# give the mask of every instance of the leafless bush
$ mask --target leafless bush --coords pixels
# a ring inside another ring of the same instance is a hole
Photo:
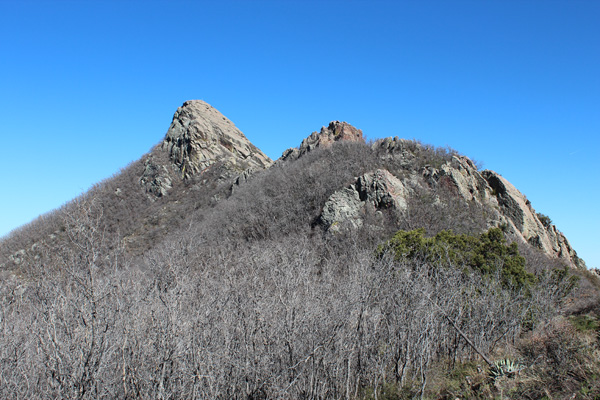
[[[387,384],[417,384],[416,392],[424,393],[432,363],[473,359],[517,340],[526,321],[530,330],[554,315],[562,292],[551,280],[530,292],[506,288],[498,277],[487,277],[450,261],[432,264],[423,257],[400,261],[387,256],[375,257],[374,247],[401,225],[426,228],[431,233],[450,228],[460,233],[480,232],[486,210],[456,200],[455,194],[440,189],[433,198],[416,198],[405,220],[367,215],[362,229],[334,236],[326,235],[314,224],[328,196],[360,175],[384,165],[367,145],[338,143],[327,149],[318,149],[292,162],[255,174],[228,198],[215,202],[210,199],[228,193],[226,184],[182,183],[175,197],[151,200],[141,191],[135,192],[137,162],[129,166],[126,173],[105,182],[60,211],[51,226],[59,226],[60,238],[52,242],[35,239],[40,257],[32,257],[26,274],[16,277],[8,272],[0,287],[0,398],[93,398],[224,399],[297,398],[301,399],[356,398],[367,387],[377,389]],[[447,159],[449,152],[437,155]]]
[[[567,321],[561,318],[556,318],[528,335],[519,346],[519,350],[527,366],[524,376],[519,385],[517,393],[522,398],[540,398],[551,394],[557,398],[564,398],[571,397],[573,393],[578,393],[583,398],[596,398],[600,393],[600,388],[597,377],[600,372],[600,351],[597,340],[582,335]]]

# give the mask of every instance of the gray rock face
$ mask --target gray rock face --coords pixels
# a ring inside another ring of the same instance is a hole
[[[337,141],[360,141],[364,142],[362,131],[345,122],[333,121],[326,127],[322,127],[320,132],[314,132],[308,137],[303,140],[299,148],[291,148],[286,150],[282,155],[278,161],[289,161],[294,160],[315,149],[321,147],[326,147]]]
[[[213,107],[203,101],[193,100],[184,103],[175,113],[171,124],[161,147],[167,150],[171,161],[179,170],[183,178],[187,178],[202,172],[217,162],[225,164],[239,173],[250,168],[262,169],[270,166],[273,162],[248,140],[240,130],[236,128],[234,124]]]
[[[300,150],[297,148],[289,148],[282,153],[282,156],[276,161],[281,161],[285,162],[286,161],[290,161],[298,159],[300,156]]]
[[[140,179],[140,184],[145,188],[146,192],[157,197],[161,197],[167,195],[168,191],[172,186],[172,182],[169,176],[169,172],[165,166],[153,162],[152,158],[148,157],[144,164],[145,168],[142,176]]]
[[[338,232],[345,229],[354,229],[362,226],[362,215],[365,203],[361,200],[355,185],[351,185],[347,188],[342,189],[332,194],[324,206],[320,219],[327,229],[333,232]]]
[[[348,187],[335,192],[325,204],[320,219],[324,226],[331,232],[335,233],[347,229],[353,229],[363,226],[363,217],[368,207],[376,210],[389,209],[399,212],[404,212],[407,208],[406,199],[409,193],[402,182],[386,170],[379,169],[373,172],[368,173],[356,179],[356,181]]]
[[[372,144],[371,148],[378,153],[380,157],[388,159],[393,158],[400,160],[400,165],[405,168],[410,166],[415,156],[411,149],[417,145],[415,142],[404,139],[401,139],[396,136],[395,138],[390,137],[377,140]]]
[[[387,208],[391,208],[403,211],[407,209],[406,199],[408,195],[407,189],[399,179],[386,170],[379,169],[371,173],[368,173],[358,178],[356,182],[356,188],[362,201],[371,203],[376,209]]]
[[[494,203],[495,199],[492,194],[492,190],[484,178],[470,159],[464,156],[453,156],[450,162],[445,163],[438,169],[431,167],[426,167],[422,172],[423,176],[429,184],[435,186],[441,183],[451,184],[462,198],[468,201]]]
[[[471,201],[486,205],[496,212],[487,223],[491,226],[506,224],[509,232],[517,239],[537,247],[549,256],[559,258],[572,267],[585,268],[585,263],[577,255],[564,235],[553,225],[546,222],[542,222],[526,197],[504,178],[495,172],[487,170],[480,172],[469,158],[462,156],[453,156],[452,160],[442,165],[439,169],[427,167],[422,170],[422,176],[427,183],[432,186],[443,184],[451,185],[464,200]]]
[[[555,225],[541,221],[538,215],[533,208],[529,200],[508,181],[498,174],[492,171],[487,170],[482,173],[496,197],[502,214],[507,217],[510,224],[514,226],[518,236],[523,240],[538,248],[547,254],[561,259],[573,267],[585,268],[585,263],[578,256],[564,235],[557,229]]]
[[[162,197],[167,195],[176,181],[200,177],[196,182],[201,185],[209,181],[219,183],[232,181],[237,177],[244,180],[253,172],[269,167],[273,162],[249,141],[235,125],[212,106],[200,100],[192,100],[184,103],[175,113],[161,146],[156,147],[144,163],[144,170],[140,179],[140,184],[151,197]]]

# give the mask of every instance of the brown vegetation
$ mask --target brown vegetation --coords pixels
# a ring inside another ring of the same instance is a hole
[[[231,194],[230,183],[204,175],[178,184],[169,196],[150,199],[138,185],[143,163],[137,162],[72,203],[2,241],[2,264],[19,249],[27,249],[25,260],[5,272],[0,291],[0,398],[179,398],[312,399],[481,397],[542,398],[546,389],[555,398],[592,398],[597,395],[598,357],[597,326],[580,333],[567,318],[560,317],[568,291],[568,276],[555,278],[561,267],[527,246],[522,252],[528,271],[537,277],[530,287],[510,287],[496,274],[483,274],[450,257],[433,262],[422,254],[403,259],[387,253],[376,255],[375,249],[399,229],[423,228],[431,236],[445,229],[472,235],[485,231],[485,207],[461,201],[451,188],[437,187],[435,194],[417,192],[409,201],[409,212],[401,219],[396,215],[367,215],[361,229],[333,235],[325,233],[317,221],[324,203],[332,193],[371,169],[387,168],[396,175],[409,174],[407,165],[384,159],[363,143],[335,143],[330,148],[313,150],[294,162],[282,163],[251,176]],[[525,367],[517,375],[491,381],[478,352],[493,360],[511,356]],[[448,158],[453,153],[420,146],[416,164]],[[587,309],[573,308],[597,322],[594,285],[584,283],[591,294]]]

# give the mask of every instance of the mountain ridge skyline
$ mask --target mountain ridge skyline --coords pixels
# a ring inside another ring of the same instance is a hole
[[[345,122],[333,121],[272,162],[225,116],[204,101],[187,101],[175,111],[165,138],[144,156],[54,212],[0,241],[0,310],[7,320],[0,331],[5,366],[0,386],[3,397],[84,398],[345,398],[370,399],[373,392],[434,399],[458,393],[485,399],[495,395],[571,398],[574,392],[591,399],[598,393],[598,328],[600,277],[588,269],[550,218],[535,211],[530,201],[504,177],[490,170],[480,170],[469,158],[454,151],[392,136],[366,143],[362,131]],[[454,374],[469,367],[469,379]],[[544,357],[561,349],[560,358]],[[522,373],[513,374],[515,362]]]
[[[336,142],[350,142],[367,143],[362,131],[345,122],[334,121],[307,136],[298,147],[289,148],[274,162],[259,149],[223,114],[205,101],[199,100],[187,100],[177,109],[164,139],[153,147],[150,151],[107,180],[96,182],[93,188],[68,202],[63,207],[70,208],[82,198],[98,196],[94,192],[106,191],[102,187],[119,180],[121,175],[135,174],[139,180],[139,188],[129,187],[127,193],[145,190],[149,198],[168,198],[173,188],[188,180],[192,182],[207,175],[201,182],[217,184],[236,178],[231,189],[247,180],[256,172],[296,160],[311,151],[332,146]],[[585,269],[585,261],[574,251],[569,242],[545,214],[533,210],[530,200],[499,174],[491,170],[481,170],[468,158],[451,148],[435,149],[414,140],[401,139],[397,137],[374,140],[370,146],[374,152],[380,148],[402,158],[407,157],[402,163],[412,165],[410,159],[422,150],[446,153],[444,162],[433,159],[432,165],[411,166],[412,174],[423,175],[425,185],[433,189],[444,180],[444,185],[455,186],[456,194],[465,201],[495,208],[496,217],[488,217],[487,226],[506,226],[506,232],[516,240],[538,247],[551,258],[559,258],[572,267]],[[385,170],[378,170],[377,174],[384,173],[390,176],[377,184],[377,177],[370,185],[383,185],[379,190],[393,190],[387,196],[398,190],[402,194],[400,198],[394,200],[394,204],[404,204],[403,212],[416,187],[405,189],[406,177],[402,183]],[[331,211],[332,204],[323,207],[323,213],[329,206],[332,219],[328,224],[345,224],[348,216],[335,216],[340,211]],[[355,205],[345,204],[344,200],[333,208],[339,207],[343,215]],[[38,220],[24,226],[22,230],[31,230],[46,223]],[[141,163],[145,166],[143,172],[127,172]],[[121,187],[116,187],[117,197],[121,198]],[[349,212],[356,218],[358,210]],[[126,232],[131,227],[124,226]],[[391,183],[390,178],[398,182]],[[416,175],[410,181],[417,179]]]
[[[0,67],[4,79],[0,93],[0,129],[5,145],[0,167],[3,172],[3,234],[70,200],[137,159],[162,138],[175,108],[187,100],[200,97],[224,112],[258,147],[273,159],[331,120],[344,120],[363,130],[368,139],[395,136],[418,140],[440,147],[449,146],[497,171],[525,193],[539,211],[552,217],[592,266],[600,263],[594,239],[600,217],[594,201],[600,194],[592,172],[600,156],[599,81],[600,28],[594,16],[600,12],[597,2],[457,2],[450,5],[444,2],[288,2],[284,5],[262,0],[248,4],[237,1],[192,4],[186,1],[148,3],[52,2],[0,2],[0,26],[3,52],[10,55]]]
[[[99,184],[106,179],[110,179],[110,176],[95,182],[93,182],[87,190],[80,191],[82,193],[74,197],[63,202],[63,204],[67,204],[79,196],[79,195],[84,194],[93,187]],[[163,139],[152,145],[149,151],[145,153],[139,158],[137,160],[133,160],[128,164],[130,164],[141,159],[145,156],[151,154],[153,148],[159,145],[166,139],[166,133],[163,138]],[[23,227],[28,225],[32,222],[38,218],[33,218],[33,219],[6,232],[3,236],[8,237],[13,230],[17,230]],[[206,104],[212,108],[209,104],[201,100],[187,100],[183,103],[184,105],[191,102],[198,102]],[[115,171],[111,176],[114,176],[128,166],[123,166],[119,168],[119,171]],[[57,207],[47,211],[43,214],[40,217],[55,210]],[[592,264],[588,263],[588,267],[595,268],[593,262]],[[285,149],[281,152],[280,156],[284,154],[286,150]],[[585,260],[587,259],[581,253],[580,256]],[[273,160],[277,160],[279,158],[269,157]],[[378,138],[372,138],[369,140],[375,140]],[[309,137],[311,135],[306,135],[305,138]],[[552,218],[552,214],[548,217]],[[317,133],[317,130],[312,132]],[[369,136],[365,134],[366,138]],[[299,140],[298,144],[301,142]]]

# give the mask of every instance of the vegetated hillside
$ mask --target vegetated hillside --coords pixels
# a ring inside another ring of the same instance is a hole
[[[450,149],[438,149],[413,141],[389,138],[366,144],[360,130],[337,120],[306,138],[298,148],[289,149],[274,164],[249,142],[233,124],[206,103],[192,100],[178,109],[163,143],[110,179],[55,212],[13,233],[1,242],[2,285],[0,289],[0,397],[7,398],[408,398],[542,398],[594,398],[599,395],[598,282],[548,217],[536,213],[521,193],[494,171],[481,171],[467,158]]]

